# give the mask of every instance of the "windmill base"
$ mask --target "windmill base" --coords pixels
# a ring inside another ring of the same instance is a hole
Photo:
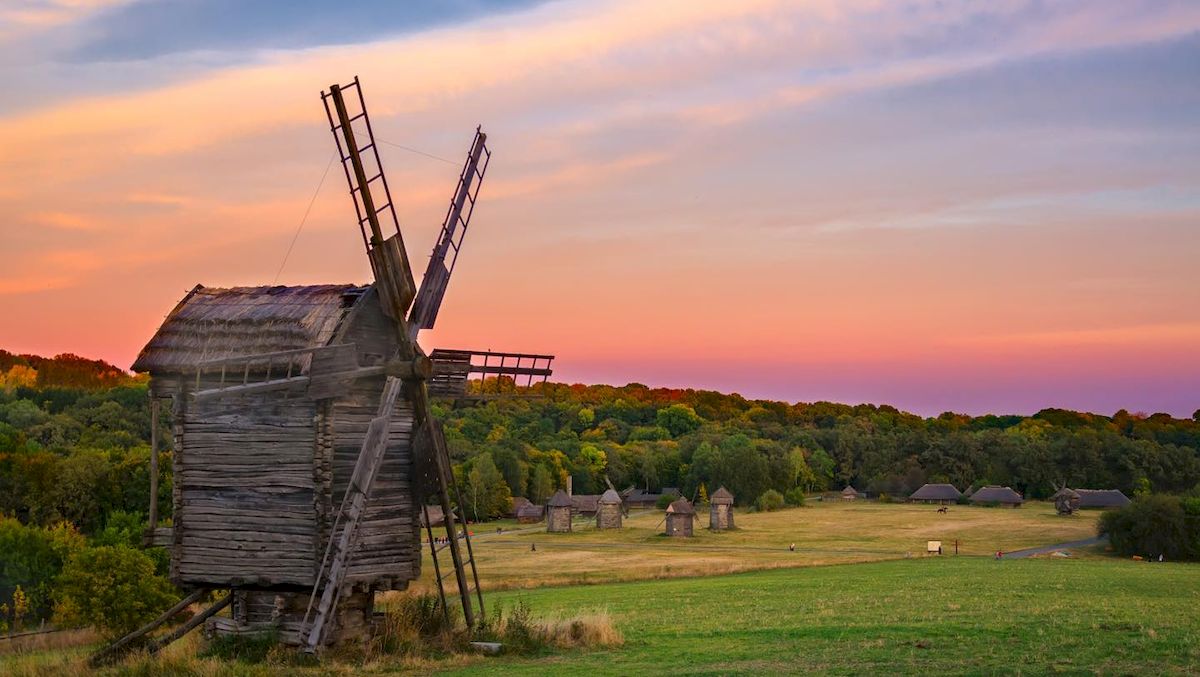
[[[298,647],[301,643],[301,631],[310,594],[239,589],[233,592],[234,597],[229,617],[213,617],[206,622],[204,632],[207,637],[260,635],[274,633],[280,644]],[[334,630],[329,643],[336,644],[358,641],[367,637],[371,626],[374,593],[355,590],[342,596],[338,608]]]

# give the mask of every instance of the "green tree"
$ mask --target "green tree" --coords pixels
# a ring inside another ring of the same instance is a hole
[[[672,437],[678,437],[697,430],[701,425],[703,421],[690,406],[682,404],[674,404],[668,407],[658,410],[656,414],[656,425],[667,430]]]
[[[76,553],[68,560],[55,584],[55,622],[65,627],[93,626],[105,637],[112,638],[126,634],[152,619],[177,599],[174,589],[166,579],[155,574],[155,563],[144,553],[126,545],[86,548]]]
[[[530,486],[529,499],[536,504],[543,504],[555,492],[555,484],[550,471],[543,465],[539,464],[534,467],[530,482]]]
[[[495,518],[504,515],[512,509],[512,496],[511,491],[489,453],[485,452],[472,459],[472,466],[467,476],[466,506],[476,521]]]
[[[785,504],[784,496],[779,492],[772,489],[768,489],[757,498],[755,505],[758,510],[764,512],[776,511],[782,509]]]

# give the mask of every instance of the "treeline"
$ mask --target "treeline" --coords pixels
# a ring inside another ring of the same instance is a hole
[[[166,580],[166,551],[140,548],[149,498],[149,417],[147,389],[143,382],[106,363],[67,355],[43,358],[0,351],[0,632],[18,630],[51,620],[61,625],[94,625],[103,632],[117,633],[146,619],[171,598],[171,587]],[[167,472],[159,502],[170,515],[170,476]],[[118,592],[131,601],[120,604],[111,597]]]
[[[961,489],[984,484],[1007,484],[1031,498],[1046,498],[1061,484],[1079,488],[1118,488],[1130,495],[1194,493],[1200,483],[1200,411],[1190,419],[1118,412],[1111,417],[1049,408],[1032,416],[968,416],[949,413],[927,419],[886,406],[762,401],[708,391],[649,388],[635,383],[623,387],[546,384],[536,388],[537,398],[486,400],[469,405],[441,402],[434,407],[443,421],[468,516],[483,520],[507,512],[515,495],[541,502],[571,481],[576,494],[600,494],[610,482],[619,489],[632,485],[652,492],[671,486],[694,498],[726,485],[740,505],[752,505],[768,490],[788,497],[850,485],[874,493],[903,497],[926,482],[950,482]],[[112,366],[69,356],[46,360],[0,352],[7,365],[0,373],[0,543],[0,605],[11,615],[17,585],[44,617],[52,606],[48,583],[80,547],[136,547],[149,500],[149,410],[145,383],[124,375],[110,386]],[[171,506],[170,448],[164,450],[159,506],[169,520]]]
[[[1153,492],[1181,493],[1195,490],[1200,482],[1200,410],[1191,419],[1121,412],[1108,416],[1048,408],[1032,416],[971,416],[949,413],[926,419],[886,405],[846,405],[826,402],[791,404],[697,390],[654,389],[634,383],[623,387],[549,384],[539,387],[540,398],[485,401],[473,406],[439,408],[465,495],[496,498],[479,509],[480,517],[501,513],[506,492],[540,501],[572,478],[575,493],[600,493],[610,481],[619,488],[635,486],[650,490],[679,486],[688,497],[725,485],[741,504],[751,504],[768,489],[784,494],[839,489],[848,484],[873,493],[904,497],[926,482],[949,482],[962,489],[990,484],[1009,485],[1029,498],[1046,498],[1062,485],[1085,488],[1117,488],[1131,495]]]
[[[27,354],[16,354],[0,349],[0,389],[9,389],[20,386],[41,387],[58,387],[92,389],[106,388],[138,381],[139,377],[132,376],[112,364],[99,360],[94,360],[67,353],[50,358]]]

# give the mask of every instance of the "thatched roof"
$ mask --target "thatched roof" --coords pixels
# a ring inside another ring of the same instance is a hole
[[[599,497],[598,503],[603,504],[620,504],[622,501],[621,496],[614,490],[610,488]]]
[[[517,509],[516,514],[517,518],[534,519],[541,520],[544,515],[544,510],[543,506],[537,505],[531,503],[529,504],[523,505]]]
[[[859,492],[851,486],[849,485],[842,490],[841,494],[844,496],[858,496]]]
[[[962,495],[953,485],[947,484],[931,484],[927,483],[911,495],[909,498],[915,500],[956,500]]]
[[[1063,487],[1053,494],[1049,499],[1055,501],[1063,497],[1078,500],[1081,498],[1080,494],[1069,488]]]
[[[669,505],[666,510],[667,513],[682,514],[694,514],[694,509],[691,503],[685,498],[679,498]]]
[[[598,508],[599,495],[581,495],[577,494],[571,496],[571,503],[574,510],[581,513],[595,513]]]
[[[733,504],[734,500],[734,496],[724,486],[720,486],[710,497],[710,503],[717,504]]]
[[[963,494],[964,497],[969,498],[975,492],[975,488],[972,486],[973,487],[968,487],[968,488]]]
[[[178,373],[189,371],[203,361],[327,345],[334,335],[339,323],[369,288],[348,284],[334,285],[212,288],[196,285],[172,311],[142,351],[131,368],[136,372]]]
[[[550,507],[573,507],[573,503],[571,498],[564,490],[560,489],[550,498],[547,504]]]
[[[1019,504],[1023,502],[1021,495],[1009,487],[987,486],[979,489],[971,496],[970,500],[975,503],[990,503],[1013,504]]]
[[[1075,491],[1080,499],[1079,508],[1100,508],[1123,507],[1131,502],[1129,498],[1119,490],[1098,490],[1080,489]]]

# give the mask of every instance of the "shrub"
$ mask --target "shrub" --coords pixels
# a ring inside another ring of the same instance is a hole
[[[788,505],[800,507],[804,506],[807,497],[802,487],[795,487],[787,492],[785,495],[785,499]]]
[[[135,629],[153,618],[177,600],[174,589],[166,579],[156,575],[154,561],[144,553],[123,545],[86,548],[76,553],[68,560],[55,584],[55,620],[65,627],[91,625],[106,637],[117,637]]]
[[[1195,560],[1200,559],[1200,506],[1191,501],[1165,495],[1150,495],[1136,498],[1128,505],[1120,509],[1102,514],[1098,529],[1100,534],[1108,536],[1114,551],[1125,556],[1140,555],[1156,558],[1159,554],[1171,560],[1186,559]]]
[[[52,609],[51,594],[53,582],[71,555],[85,547],[85,539],[70,524],[60,524],[50,528],[23,525],[15,519],[0,516],[0,603],[9,603],[9,608],[14,610],[16,589],[21,588],[30,617],[39,620],[48,617]]]
[[[656,507],[659,509],[666,509],[672,502],[678,498],[677,496],[670,494],[663,494],[656,500]]]
[[[783,508],[785,504],[783,495],[773,489],[769,489],[761,494],[756,501],[756,508],[760,511],[766,512],[775,511]]]

